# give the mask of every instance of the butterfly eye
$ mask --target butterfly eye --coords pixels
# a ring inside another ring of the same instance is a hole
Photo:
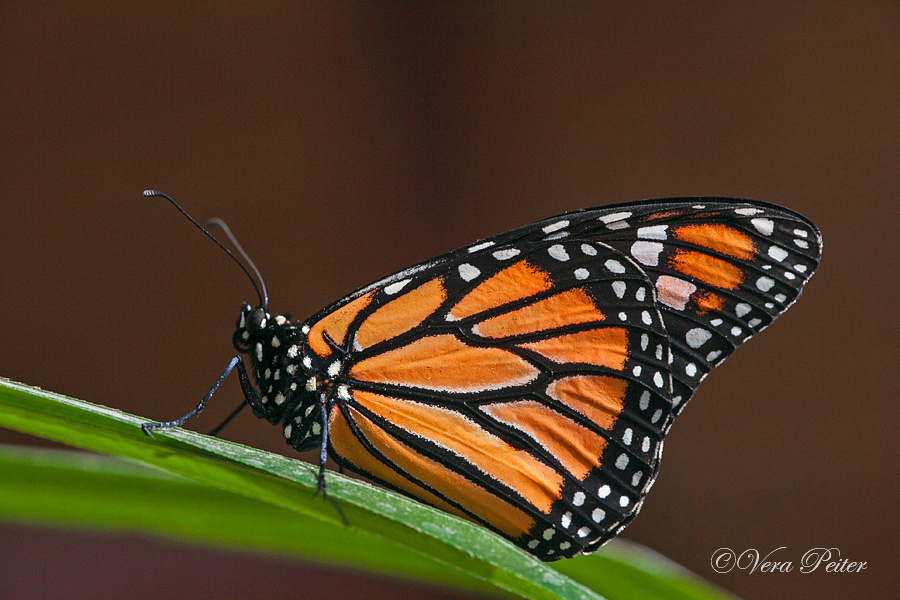
[[[258,307],[249,311],[246,316],[245,323],[245,327],[250,337],[255,337],[266,327],[268,319],[265,312],[262,308]]]

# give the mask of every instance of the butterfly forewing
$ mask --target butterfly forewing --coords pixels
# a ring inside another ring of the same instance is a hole
[[[621,530],[635,515],[656,476],[664,434],[703,377],[741,343],[766,326],[795,299],[818,263],[819,233],[806,219],[777,206],[736,200],[690,199],[624,204],[563,215],[491,238],[423,263],[364,288],[307,320],[307,348],[331,401],[329,449],[336,461],[395,489],[488,526],[545,561],[593,550]]]

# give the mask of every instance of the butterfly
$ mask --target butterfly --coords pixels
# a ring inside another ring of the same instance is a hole
[[[637,514],[658,473],[664,438],[703,378],[745,341],[768,326],[797,299],[820,260],[821,236],[814,223],[787,208],[751,200],[703,197],[638,201],[571,212],[491,237],[412,266],[353,292],[302,322],[269,312],[263,283],[258,305],[242,304],[232,342],[238,353],[197,409],[175,422],[145,424],[145,431],[178,425],[197,412],[236,365],[245,398],[255,415],[279,426],[289,444],[298,450],[320,449],[320,489],[325,489],[325,457],[382,485],[489,528],[545,562],[592,552],[620,532]],[[251,381],[241,355],[248,355],[256,386]],[[256,270],[226,228],[233,244]]]

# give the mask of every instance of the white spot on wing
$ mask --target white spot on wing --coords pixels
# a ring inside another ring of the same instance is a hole
[[[806,249],[810,248],[809,247],[809,243],[805,240],[801,239],[794,239],[793,241],[795,245],[796,245],[801,248]]]
[[[336,377],[340,372],[341,366],[341,362],[336,360],[329,365],[327,369],[327,374],[331,377]]]
[[[737,214],[744,216],[751,216],[759,213],[763,211],[756,208],[739,208],[734,211]]]
[[[548,254],[553,258],[559,261],[568,261],[570,257],[569,256],[564,247],[560,244],[555,244],[548,249]]]
[[[458,266],[458,271],[462,279],[468,282],[478,277],[481,273],[479,269],[468,263],[465,263]]]
[[[515,248],[507,248],[509,249],[504,249],[493,252],[492,255],[495,259],[500,260],[507,260],[516,256],[520,254],[520,250]]]
[[[642,394],[639,400],[639,406],[641,410],[646,410],[649,406],[650,392],[645,390]]]
[[[599,217],[599,220],[607,224],[625,219],[631,216],[633,214],[630,212],[618,212]]]
[[[758,279],[756,283],[756,287],[762,291],[765,292],[769,291],[774,285],[774,280],[768,277],[763,276]]]
[[[385,293],[391,295],[396,293],[403,289],[411,280],[409,279],[405,279],[388,285],[384,288]]]
[[[577,280],[584,280],[588,278],[590,274],[588,270],[583,268],[580,268],[575,270],[574,274]]]
[[[612,288],[616,296],[621,299],[623,298],[626,290],[626,284],[622,281],[616,281],[612,283]]]
[[[584,493],[579,491],[574,494],[572,502],[574,506],[579,506],[583,505],[586,497]]]
[[[745,303],[738,303],[735,308],[735,312],[738,317],[742,317],[751,312],[752,308],[749,304]]]
[[[640,238],[647,239],[664,240],[668,237],[665,231],[669,225],[656,225],[652,226],[640,227],[637,232],[637,237]]]
[[[613,259],[608,259],[604,264],[607,269],[611,272],[618,274],[625,273],[625,267],[619,262]]]
[[[542,228],[544,233],[551,233],[559,230],[569,225],[569,220],[562,220],[546,226]]]
[[[759,218],[751,219],[751,223],[758,232],[762,234],[767,236],[771,235],[774,231],[774,222],[769,219]]]
[[[687,281],[666,275],[662,275],[657,278],[656,285],[657,295],[660,302],[668,306],[677,310],[683,311],[690,297],[697,289],[695,285]]]
[[[779,262],[783,261],[788,255],[787,251],[782,248],[772,245],[768,250],[768,255],[775,260]]]
[[[686,335],[686,341],[689,347],[696,349],[700,347],[708,341],[712,336],[710,331],[700,328],[693,328],[688,331]]]
[[[581,244],[581,251],[586,255],[591,256],[595,256],[597,253],[597,249],[589,244]]]
[[[659,263],[659,255],[663,249],[663,245],[658,242],[637,241],[632,246],[630,251],[633,257],[639,262],[647,266],[657,266]]]
[[[494,245],[494,241],[487,241],[475,245],[469,248],[468,251],[470,253],[474,253]]]

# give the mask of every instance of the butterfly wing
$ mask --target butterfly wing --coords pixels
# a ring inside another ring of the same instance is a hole
[[[734,200],[691,199],[623,204],[567,214],[500,235],[423,263],[362,289],[310,319],[308,345],[322,364],[334,364],[326,336],[349,351],[333,378],[335,407],[331,414],[330,450],[337,461],[378,481],[448,511],[479,521],[546,561],[591,551],[621,530],[637,512],[656,475],[665,432],[704,375],[748,337],[764,327],[792,302],[818,263],[819,235],[810,222],[780,207]]]

